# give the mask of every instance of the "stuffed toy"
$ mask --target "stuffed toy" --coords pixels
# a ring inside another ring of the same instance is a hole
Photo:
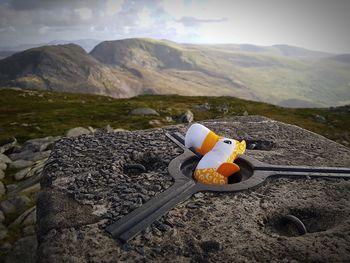
[[[243,154],[246,148],[246,144],[245,141],[240,142],[236,140],[222,137],[217,135],[204,126],[199,124],[193,124],[186,133],[185,140],[185,147],[192,147],[199,153],[203,155],[202,159],[199,162],[194,172],[194,177],[198,182],[206,184],[218,184],[222,185],[228,183],[228,177],[232,175],[240,170],[239,166],[233,162],[238,158],[238,154]]]
[[[195,123],[191,125],[191,126],[188,130],[185,136],[185,146],[188,148],[194,148],[199,154],[204,155],[212,149],[221,137],[217,135],[206,127],[200,124]]]

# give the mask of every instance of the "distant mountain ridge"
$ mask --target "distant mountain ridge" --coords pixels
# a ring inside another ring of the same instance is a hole
[[[67,45],[47,46],[31,49],[18,53],[0,61],[0,84],[4,87],[15,86],[25,88],[44,89],[109,95],[115,97],[128,97],[140,94],[170,94],[220,96],[232,96],[286,106],[313,107],[338,106],[350,103],[350,66],[347,55],[336,55],[284,45],[277,45],[269,47],[230,44],[216,45],[179,44],[174,42],[143,38],[100,42],[89,54],[77,45]]]
[[[256,53],[268,55],[274,55],[290,57],[301,58],[319,58],[328,57],[334,55],[330,53],[319,51],[315,51],[289,45],[281,44],[270,46],[261,46],[249,44],[218,44],[216,45],[207,45],[210,47],[221,47],[224,49],[229,49],[238,51]]]
[[[143,92],[142,87],[138,82],[133,80],[132,76],[129,73],[116,70],[100,63],[84,51],[80,46],[73,44],[68,45],[46,46],[27,50],[13,55],[0,61],[0,84],[4,86],[15,87],[26,89],[50,90],[107,95],[114,97],[128,97],[137,95]]]
[[[100,40],[92,39],[79,39],[77,40],[54,40],[46,43],[28,44],[22,44],[17,46],[7,47],[0,47],[0,59],[11,55],[28,49],[40,47],[50,45],[55,45],[72,44],[76,44],[82,47],[86,52],[90,52],[97,44],[101,42]]]

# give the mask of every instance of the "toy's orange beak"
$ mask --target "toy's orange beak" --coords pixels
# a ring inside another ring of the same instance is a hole
[[[207,135],[202,144],[200,148],[196,148],[196,151],[202,155],[204,155],[212,149],[220,138],[222,138],[222,137],[215,134],[214,132],[210,131]]]

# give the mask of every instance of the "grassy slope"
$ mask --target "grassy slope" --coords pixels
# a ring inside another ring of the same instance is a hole
[[[278,104],[287,99],[296,99],[307,102],[311,102],[315,105],[323,106],[332,105],[342,105],[350,103],[350,65],[329,59],[321,58],[292,57],[282,56],[280,52],[275,51],[276,47],[270,47],[271,51],[266,53],[250,52],[220,46],[190,45],[183,45],[175,43],[150,39],[131,39],[114,42],[120,48],[113,51],[124,49],[123,55],[116,62],[125,61],[129,66],[138,68],[139,71],[143,72],[150,85],[161,94],[168,94],[170,89],[181,95],[188,95],[188,86],[192,86],[192,94],[227,95]],[[158,66],[171,65],[167,70],[181,69],[190,64],[192,69],[205,73],[205,81],[197,87],[196,72],[186,69],[187,82],[178,77],[176,85],[159,83],[159,79],[163,76],[167,79],[169,78],[164,71],[151,70],[146,73],[143,66],[137,65],[142,61],[146,61]],[[171,63],[173,56],[159,54],[157,47],[171,48],[180,58],[177,63]],[[217,87],[215,92],[211,91],[213,86]],[[229,80],[226,84],[222,80]],[[205,92],[200,91],[204,88]]]
[[[173,95],[169,96],[142,96],[129,99],[112,99],[104,96],[47,92],[42,91],[28,92],[9,90],[0,90],[0,140],[14,135],[21,143],[27,139],[53,135],[63,135],[68,129],[79,126],[103,127],[109,124],[114,128],[137,129],[151,128],[150,120],[159,119],[164,125],[175,124],[165,122],[164,118],[169,115],[174,118],[187,109],[193,110],[196,121],[205,119],[226,117],[240,115],[246,110],[252,115],[263,115],[279,121],[293,124],[318,133],[338,142],[349,141],[350,131],[350,112],[333,111],[326,109],[293,109],[283,108],[263,103],[255,102],[229,97],[185,97]],[[151,116],[141,117],[128,115],[128,111],[138,107],[152,107],[160,113],[159,117]],[[207,103],[213,106],[211,111],[197,111],[193,106],[199,104]],[[229,112],[225,114],[219,111],[214,106],[227,105]],[[314,118],[318,114],[326,117],[327,123],[320,123]]]
[[[210,72],[215,72],[220,75],[242,83],[246,87],[261,100],[270,102],[275,104],[289,98],[296,98],[308,101],[312,101],[323,106],[328,105],[341,105],[349,103],[350,97],[350,79],[349,75],[350,69],[349,65],[326,59],[319,58],[319,59],[292,58],[273,55],[264,55],[239,51],[235,51],[211,49],[206,50],[200,47],[184,53],[184,57],[189,57],[196,62],[197,66]]]

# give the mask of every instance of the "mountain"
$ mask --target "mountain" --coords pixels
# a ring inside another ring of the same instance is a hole
[[[81,46],[86,52],[90,52],[97,44],[101,42],[100,40],[92,39],[80,39],[78,40],[54,40],[46,43],[28,44],[22,44],[17,46],[7,47],[0,47],[0,59],[5,58],[15,53],[23,51],[29,49],[43,46],[52,45],[53,45],[75,44]]]
[[[71,44],[75,44],[81,46],[86,52],[90,52],[95,46],[101,42],[100,40],[92,39],[79,39],[77,40],[56,40],[49,42],[46,44],[44,45],[58,45]]]
[[[342,54],[338,55],[329,57],[329,59],[337,61],[348,64],[350,64],[350,54]]]
[[[115,97],[127,97],[145,93],[216,96],[231,96],[291,107],[323,107],[350,104],[350,64],[338,59],[332,54],[283,45],[267,47],[248,45],[208,45],[180,44],[170,41],[141,38],[100,42],[89,54],[76,45],[48,46],[25,51],[0,61],[0,85],[5,86],[20,86],[26,88],[46,89],[86,93],[104,94]]]
[[[6,50],[8,51],[4,50],[6,51],[0,51],[0,59],[2,59],[12,55],[18,52],[16,51],[12,51]]]
[[[25,89],[32,89],[49,90],[73,92],[98,94],[107,95],[115,97],[130,97],[145,92],[140,84],[134,80],[131,74],[120,70],[114,69],[102,64],[86,53],[80,46],[73,44],[68,45],[46,46],[27,50],[13,55],[0,61],[0,85],[10,87],[19,87]]]
[[[284,45],[280,44],[281,45],[265,46],[260,46],[249,44],[222,44],[220,45],[206,45],[209,47],[216,48],[220,48],[225,50],[238,51],[253,53],[263,54],[268,55],[282,56],[298,58],[321,58],[328,57],[332,55],[331,53],[310,50],[298,47],[288,45]]]
[[[105,41],[96,46],[90,53],[94,57],[102,63],[131,70],[137,72],[137,76],[142,76],[142,82],[156,92],[162,94],[175,93],[183,95],[200,95],[217,96],[226,95],[283,105],[305,106],[318,107],[342,105],[350,103],[350,66],[335,60],[328,59],[329,54],[290,46],[280,45],[269,47],[262,47],[250,45],[205,45],[179,44],[168,41],[161,41],[150,39],[125,39],[127,40]]]

